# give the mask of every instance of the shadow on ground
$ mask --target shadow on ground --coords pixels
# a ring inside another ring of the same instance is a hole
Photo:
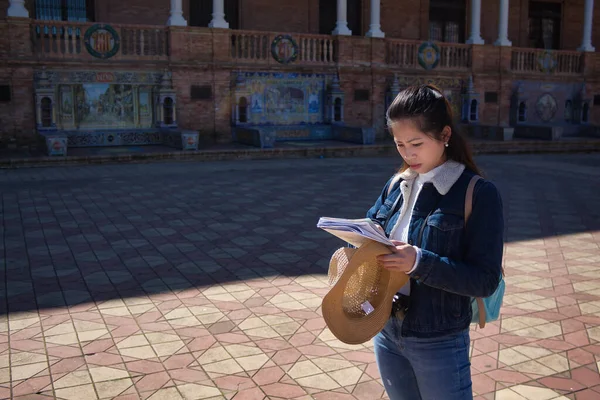
[[[1,313],[52,308],[208,286],[235,281],[326,273],[329,256],[342,242],[314,226],[320,216],[361,218],[376,199],[385,181],[398,165],[397,158],[378,159],[284,160],[211,163],[145,164],[14,170],[0,171],[0,191],[2,198],[2,251],[4,256]],[[502,191],[505,208],[507,243],[600,230],[600,210],[597,199],[600,187],[600,155],[564,155],[512,156],[501,155],[478,158],[481,166]]]

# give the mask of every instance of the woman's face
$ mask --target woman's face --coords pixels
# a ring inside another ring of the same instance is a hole
[[[409,120],[395,121],[392,125],[392,131],[398,152],[409,167],[416,172],[420,174],[426,173],[437,167],[446,161],[445,152],[445,143],[450,139],[450,127],[445,127],[442,133],[443,141],[437,140],[419,130],[413,121]]]

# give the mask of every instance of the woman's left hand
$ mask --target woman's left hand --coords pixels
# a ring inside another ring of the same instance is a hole
[[[379,256],[377,258],[378,263],[388,270],[407,273],[412,269],[416,260],[417,252],[413,246],[400,241],[392,240],[393,246],[389,246],[393,253]]]

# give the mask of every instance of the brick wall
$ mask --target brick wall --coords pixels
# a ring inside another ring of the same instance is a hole
[[[192,71],[188,69],[173,69],[173,85],[177,92],[178,114],[178,124],[188,129],[198,130],[203,139],[213,141],[213,137],[215,117],[215,96],[218,95],[214,85],[212,68],[198,68]],[[213,98],[205,100],[192,100],[190,96],[191,85],[198,85],[202,86],[207,85],[212,87]]]
[[[249,30],[262,30],[282,32],[319,33],[319,0],[289,0],[284,2],[277,0],[240,0],[241,28]],[[428,38],[428,30],[429,0],[381,0],[381,26],[387,37],[418,40]],[[170,0],[96,0],[96,21],[114,23],[156,25],[165,25],[169,17]],[[583,15],[585,0],[547,0],[563,2],[563,19],[561,44],[564,49],[576,50],[581,43]],[[526,47],[528,30],[528,8],[529,0],[510,0],[509,23],[509,38],[515,46]],[[487,44],[491,44],[497,39],[499,0],[484,0],[482,4],[481,27],[482,36]],[[596,47],[600,47],[600,2],[595,1],[594,16],[593,42]],[[362,20],[363,33],[368,32],[370,20],[370,1],[363,0]],[[5,17],[9,0],[0,0],[0,19]],[[189,2],[194,0],[182,0],[184,16],[189,22]],[[467,15],[465,15],[465,24],[467,36],[470,25],[470,8],[467,0]],[[35,0],[25,0],[31,15],[33,14]]]
[[[4,84],[10,84],[11,88],[12,98],[10,102],[0,102],[0,139],[4,139],[14,137],[19,143],[31,141],[34,136],[35,120],[35,113],[33,93],[33,75],[32,68],[28,67],[20,67],[16,68],[0,68],[0,82]]]
[[[205,141],[230,142],[231,102],[231,69],[271,70],[273,66],[291,71],[299,69],[276,64],[238,65],[229,60],[229,31],[190,28],[171,28],[171,66],[174,84],[178,94],[178,120],[181,128],[199,130]],[[338,67],[345,96],[344,116],[347,124],[357,126],[374,126],[380,137],[384,134],[384,99],[393,71],[383,65],[385,50],[383,40],[356,37],[340,38],[340,64],[336,66],[302,66],[302,72],[331,72]],[[11,83],[13,98],[10,103],[0,103],[0,135],[7,136],[16,133],[21,137],[31,137],[35,124],[35,111],[33,102],[31,42],[27,23],[13,21],[9,30],[9,23],[0,21],[0,57],[13,59],[12,66],[0,68],[0,83]],[[481,98],[480,118],[481,124],[507,124],[512,76],[507,70],[511,50],[490,46],[476,46],[473,51],[473,69],[458,74],[463,78],[472,73]],[[319,28],[318,0],[291,0],[287,2],[272,0],[240,0],[243,4],[241,24],[244,29],[284,32],[302,32],[317,33]],[[415,40],[428,38],[428,0],[382,0],[382,29],[388,38],[398,37]],[[97,0],[96,14],[99,21],[114,23],[164,25],[169,17],[170,1],[164,0]],[[575,49],[581,44],[581,37],[584,0],[567,0],[564,6],[562,36],[563,47]],[[527,45],[528,0],[510,0],[509,37],[515,47]],[[482,35],[487,44],[492,44],[497,38],[499,0],[485,0],[482,11]],[[600,58],[594,57],[589,60],[591,73],[586,76],[589,83],[588,95],[600,94],[600,84],[596,83],[600,69]],[[193,85],[211,85],[213,96],[210,100],[191,100],[189,88]],[[82,62],[72,67],[80,70],[110,68],[116,64],[109,61]],[[165,66],[147,62],[119,64],[119,69],[161,69]],[[600,5],[598,0],[595,9],[594,45],[600,50]],[[368,0],[364,0],[362,9],[363,33],[369,29],[370,12]],[[354,101],[355,89],[367,89],[370,93],[369,101]],[[497,91],[498,104],[484,104],[484,91]],[[600,106],[591,108],[591,122],[600,123]],[[419,69],[407,73],[432,77],[442,73],[436,71],[426,72]],[[189,0],[183,0],[184,18],[188,19]],[[0,0],[0,13],[5,13],[9,0]],[[552,80],[548,77],[539,75],[530,79]],[[583,77],[572,77],[570,81],[581,81]],[[469,18],[466,14],[465,19],[468,30]]]
[[[382,29],[386,36],[390,38],[400,38],[417,40],[421,38],[421,0],[406,0],[400,8],[398,2],[394,1],[381,1],[381,21]]]
[[[98,21],[119,24],[165,25],[169,17],[170,7],[170,2],[166,0],[101,0],[96,2],[96,20]]]
[[[370,126],[373,117],[372,112],[372,103],[373,99],[372,92],[372,82],[370,74],[363,74],[359,72],[346,72],[342,71],[340,74],[341,87],[345,93],[344,116],[344,122],[349,125],[353,126],[366,125]],[[354,101],[354,91],[357,89],[365,89],[369,91],[370,95],[369,99],[365,101]]]
[[[241,7],[242,23],[241,25],[242,29],[255,30],[261,30],[283,32],[300,32],[305,33],[310,32],[311,26],[314,28],[314,22],[311,23],[311,18],[318,17],[318,3],[313,1],[303,0],[288,0],[284,1],[262,0],[243,0]],[[318,32],[318,18],[316,26]]]
[[[492,45],[496,40],[498,36],[498,28],[499,0],[486,0],[482,1],[481,20],[481,35],[485,42]],[[467,25],[470,25],[470,16],[467,16]],[[512,0],[509,5],[516,1]]]
[[[584,4],[585,0],[571,0],[563,4],[563,17],[561,37],[561,48],[567,50],[576,50],[581,45],[583,26]]]
[[[514,0],[509,3],[509,14],[508,37],[511,42],[513,46],[521,46],[521,37],[520,33],[522,29],[521,30],[522,11],[528,7],[523,7],[523,3],[527,4],[527,0]]]

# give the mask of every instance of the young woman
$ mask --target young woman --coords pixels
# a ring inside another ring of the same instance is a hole
[[[469,356],[471,309],[471,297],[487,297],[493,294],[499,283],[502,272],[503,234],[504,229],[502,203],[498,190],[491,182],[481,179],[475,184],[471,214],[466,224],[464,218],[465,196],[471,177],[480,174],[465,141],[455,129],[451,107],[441,92],[431,84],[407,88],[397,96],[387,111],[388,124],[404,163],[399,175],[390,178],[373,207],[368,211],[367,216],[380,224],[394,244],[393,254],[380,256],[378,260],[386,269],[408,274],[411,280],[395,297],[393,311],[385,327],[375,338],[375,354],[384,386],[391,400],[464,400],[473,398]]]

